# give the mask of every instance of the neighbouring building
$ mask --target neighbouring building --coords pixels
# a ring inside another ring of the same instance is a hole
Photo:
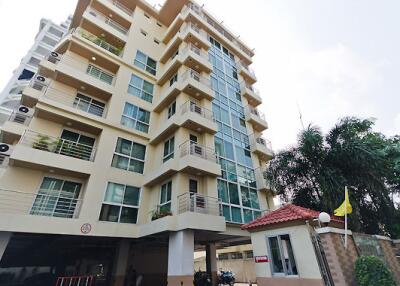
[[[395,241],[383,236],[354,233],[349,230],[347,249],[345,248],[344,229],[344,222],[341,218],[333,217],[327,226],[321,225],[318,221],[320,212],[290,204],[286,205],[241,227],[251,232],[251,241],[256,264],[255,268],[258,286],[304,286],[357,286],[354,270],[357,257],[363,255],[371,255],[376,256],[383,260],[392,273],[396,281],[400,284],[400,265],[396,257]]]
[[[265,210],[274,209],[273,196],[264,177],[266,163],[274,156],[269,143],[262,134],[269,126],[258,107],[263,101],[253,86],[257,79],[250,67],[254,52],[198,4],[187,0],[167,0],[159,10],[141,0],[78,0],[68,33],[40,63],[37,73],[23,91],[17,114],[20,120],[8,120],[2,127],[0,151],[0,280],[10,284],[42,280],[40,285],[52,285],[55,279],[67,284],[73,275],[82,282],[96,280],[96,285],[124,285],[140,277],[144,285],[188,286],[193,284],[194,251],[206,250],[207,272],[216,279],[216,248],[250,243],[250,234],[240,226],[261,216]]]
[[[8,120],[15,109],[17,109],[20,104],[21,96],[23,90],[29,83],[31,79],[37,71],[40,61],[46,57],[50,53],[65,34],[66,34],[71,18],[68,18],[66,21],[58,25],[47,19],[41,19],[38,32],[34,39],[34,43],[27,53],[22,59],[18,67],[13,72],[12,76],[0,94],[0,126],[2,126],[6,120]]]

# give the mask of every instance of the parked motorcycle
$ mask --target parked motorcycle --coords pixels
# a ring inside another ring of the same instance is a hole
[[[218,285],[228,285],[233,286],[235,282],[235,274],[231,271],[220,271],[218,275]]]

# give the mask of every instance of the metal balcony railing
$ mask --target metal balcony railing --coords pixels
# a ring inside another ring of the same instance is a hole
[[[252,77],[256,78],[256,76],[254,70],[253,70],[248,66],[242,62],[238,61],[240,62],[237,62],[238,69],[239,68],[246,70],[249,74],[251,74]]]
[[[211,88],[211,84],[210,79],[203,76],[199,73],[191,69],[190,69],[183,73],[181,77],[183,81],[189,78],[191,78],[198,82],[203,84],[208,87]]]
[[[246,107],[246,112],[248,112],[258,117],[264,121],[266,120],[265,117],[264,113],[263,113],[257,109],[253,107],[249,106]]]
[[[81,200],[75,198],[68,192],[63,191],[47,190],[42,189],[37,193],[30,193],[18,191],[0,189],[0,213],[18,214],[25,215],[31,215],[46,216],[68,218],[77,218],[81,204]]]
[[[19,112],[18,110],[14,110],[10,116],[8,120],[8,121],[18,123],[26,126],[29,125],[30,122],[33,116],[31,114],[27,114]]]
[[[32,148],[48,152],[67,156],[83,160],[89,161],[93,161],[95,156],[95,147],[75,142],[61,138],[53,137],[43,134],[38,133],[33,131],[27,130],[23,135],[20,140],[20,144],[28,146]]]
[[[107,111],[106,107],[95,103],[96,100],[87,100],[81,97],[76,96],[66,93],[63,91],[52,88],[47,88],[46,92],[42,96],[51,100],[85,112],[96,116],[105,118]]]
[[[180,152],[180,156],[183,157],[189,155],[191,155],[199,157],[212,162],[218,163],[218,158],[214,150],[212,149],[199,144],[192,141],[186,141],[179,146]]]
[[[184,114],[188,112],[192,112],[197,114],[211,121],[214,121],[213,113],[212,111],[200,106],[195,103],[191,101],[188,101],[181,106],[182,114]]]
[[[133,14],[133,10],[123,5],[123,4],[118,1],[112,0],[108,0],[108,2],[109,2],[120,9],[122,11],[126,13],[127,15],[132,16]]]
[[[113,85],[114,79],[114,75],[111,74],[107,72],[92,64],[89,64],[86,70],[86,73],[91,76],[110,85]]]
[[[229,32],[219,23],[218,23],[205,13],[201,7],[193,3],[188,3],[183,10],[188,9],[192,10],[195,13],[201,18],[203,19],[212,27],[223,36],[238,47],[238,48],[248,56],[251,57],[253,56],[251,51],[240,42]]]
[[[211,197],[202,195],[197,193],[187,192],[177,197],[178,201],[178,215],[187,212],[191,212],[219,216],[221,215],[220,204],[218,198]]]
[[[88,7],[88,13],[116,30],[125,35],[127,35],[129,30],[118,23],[112,19],[103,14],[92,7]]]
[[[121,57],[122,55],[122,50],[124,49],[116,47],[110,44],[103,39],[102,39],[86,30],[82,28],[78,27],[79,28],[76,28],[74,33],[86,39],[100,47],[116,55]]]

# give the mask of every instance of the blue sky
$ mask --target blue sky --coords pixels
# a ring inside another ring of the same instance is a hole
[[[259,79],[256,85],[261,92],[264,102],[261,108],[266,115],[270,128],[265,132],[265,136],[272,141],[274,149],[280,149],[295,143],[297,133],[301,128],[298,110],[302,112],[304,124],[315,123],[325,131],[335,124],[338,118],[348,115],[377,118],[376,129],[388,135],[400,133],[400,32],[400,18],[397,14],[400,9],[400,1],[394,0],[251,0],[244,1],[234,0],[206,0],[198,2],[207,9],[256,50],[253,67]],[[41,16],[60,23],[74,10],[76,0],[41,0],[37,1],[17,0],[0,0],[0,10],[4,13],[0,19],[3,37],[11,40],[5,45],[0,45],[0,89],[4,86],[11,73],[30,46],[37,31]],[[149,1],[156,4],[163,1]]]

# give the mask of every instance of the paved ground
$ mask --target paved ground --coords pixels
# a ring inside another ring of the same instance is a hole
[[[249,286],[249,284],[247,283],[235,283],[235,286]],[[257,284],[252,284],[252,286],[257,286]]]

